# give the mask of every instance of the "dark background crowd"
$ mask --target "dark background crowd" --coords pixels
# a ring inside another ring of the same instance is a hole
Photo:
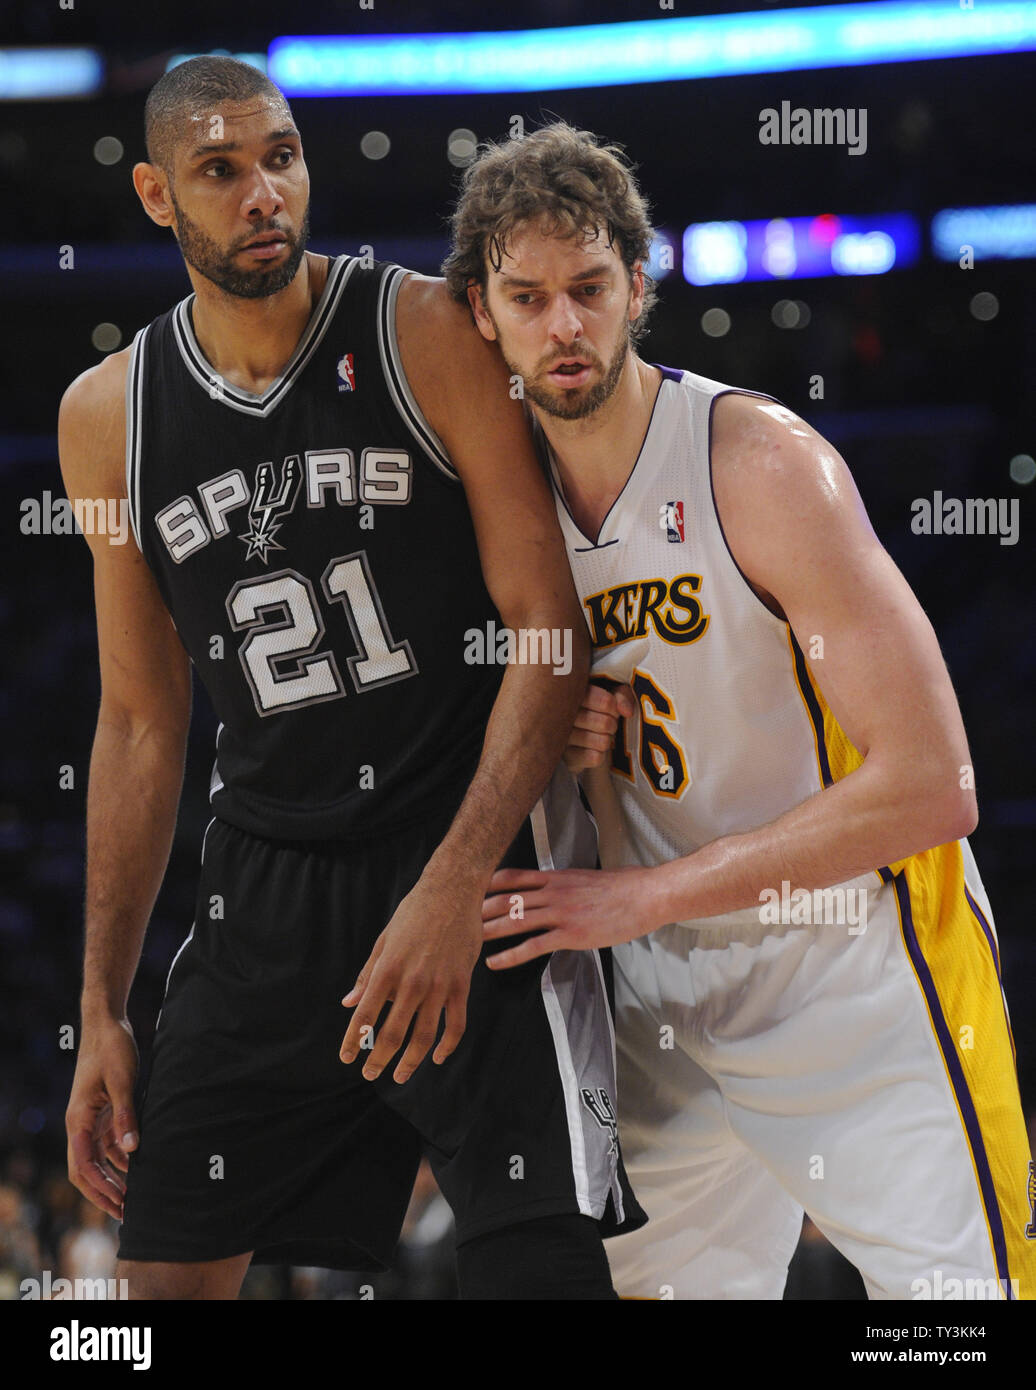
[[[142,16],[123,4],[72,7],[26,2],[5,9],[5,45],[94,44],[107,61],[103,91],[86,101],[0,101],[0,174],[6,193],[0,245],[4,308],[0,344],[0,508],[6,581],[0,594],[4,664],[0,763],[0,1298],[21,1298],[24,1278],[110,1274],[117,1242],[115,1226],[85,1203],[64,1177],[64,1113],[75,1064],[81,958],[85,799],[90,748],[99,695],[89,555],[81,536],[23,532],[24,501],[62,495],[55,436],[57,407],[66,384],[190,290],[172,238],[145,219],[128,177],[142,150],[143,99],[174,52],[263,52],[281,32],[375,33],[519,28],[664,17],[652,0],[587,4],[580,0],[526,0],[492,15],[474,4],[311,4],[304,21],[232,2],[223,6],[187,2]],[[693,287],[676,271],[664,278],[646,357],[777,396],[831,440],[850,464],[875,528],[933,621],[959,697],[974,759],[981,821],[971,840],[995,912],[1025,1113],[1036,1117],[1036,945],[1031,918],[1036,792],[1033,785],[1032,487],[1024,460],[1035,454],[1036,289],[1032,258],[982,261],[969,270],[924,252],[917,267],[883,275]],[[449,156],[451,131],[504,139],[515,113],[529,126],[556,114],[629,148],[663,239],[677,247],[689,221],[908,211],[927,222],[942,207],[1020,204],[1031,198],[1032,55],[1018,54],[541,93],[292,100],[312,179],[313,249],[375,254],[435,274],[445,251],[445,219],[461,169]],[[146,1051],[172,957],[189,930],[216,726],[199,688],[177,836],[129,1007],[138,1042]],[[245,1298],[451,1297],[450,1214],[423,1171],[393,1273],[376,1277],[258,1266],[248,1274]],[[799,106],[868,109],[868,150],[760,144],[759,112],[786,99]],[[911,503],[943,496],[1018,500],[1020,538],[913,534]],[[807,1223],[786,1296],[801,1298],[861,1298],[860,1279]],[[375,129],[390,137],[389,155],[374,161],[361,152],[361,137]],[[702,316],[719,307],[729,316],[729,331],[710,337]],[[124,151],[112,164],[99,162],[94,147],[113,136]],[[798,327],[780,327],[779,299],[799,301]],[[722,4],[676,7],[677,15],[735,10]]]

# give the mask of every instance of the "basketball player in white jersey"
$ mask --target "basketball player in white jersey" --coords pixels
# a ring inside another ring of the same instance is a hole
[[[824,438],[773,399],[643,361],[633,348],[652,289],[642,270],[652,236],[644,203],[622,159],[588,134],[560,123],[486,151],[465,175],[446,272],[454,295],[467,297],[482,335],[496,341],[539,426],[570,561],[606,686],[591,684],[565,756],[582,778],[600,827],[602,871],[498,872],[484,910],[488,938],[507,936],[517,916],[543,933],[492,958],[501,970],[557,948],[614,947],[620,1131],[630,1175],[651,1221],[609,1248],[617,1291],[640,1298],[780,1298],[805,1211],[858,1269],[872,1298],[1033,1297],[1036,1221],[1027,1194],[1029,1159],[990,907],[966,839],[977,819],[966,733],[932,626],[871,528],[846,465]]]

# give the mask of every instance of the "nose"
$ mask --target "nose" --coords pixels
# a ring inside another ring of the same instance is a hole
[[[256,220],[265,221],[275,216],[283,207],[283,200],[269,171],[260,166],[255,169],[242,204],[242,213],[247,220]]]
[[[570,295],[561,293],[551,302],[548,319],[549,332],[552,339],[560,343],[567,344],[576,341],[581,335],[582,325],[578,307]]]

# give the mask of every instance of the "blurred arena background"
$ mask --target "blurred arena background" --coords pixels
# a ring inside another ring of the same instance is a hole
[[[1032,928],[1036,647],[1033,636],[1032,538],[1036,439],[1036,247],[1031,102],[1036,85],[1036,5],[935,0],[910,24],[886,4],[789,8],[773,2],[738,21],[738,6],[642,0],[523,0],[490,6],[451,0],[314,0],[301,11],[258,3],[180,3],[145,12],[111,0],[24,0],[5,7],[0,57],[0,173],[3,183],[0,480],[4,556],[0,949],[0,1298],[19,1299],[24,1278],[110,1274],[116,1228],[79,1198],[64,1176],[64,1111],[75,1063],[67,1026],[77,1030],[86,779],[99,694],[89,558],[84,540],[31,524],[63,495],[55,442],[57,406],[66,384],[190,290],[174,240],[147,221],[130,186],[130,168],[142,157],[145,92],[177,56],[222,50],[264,65],[288,90],[311,172],[314,250],[361,252],[435,274],[445,250],[445,220],[458,179],[477,142],[556,115],[627,146],[655,212],[661,302],[644,354],[654,360],[775,395],[828,436],[850,464],[876,530],[932,618],[958,693],[974,756],[981,822],[971,840],[995,911],[1025,1110],[1036,1129],[1036,940]],[[147,938],[130,1011],[140,1048],[147,1049],[170,961],[190,926],[215,727],[200,690],[176,843]],[[449,1215],[427,1174],[421,1175],[395,1271],[380,1277],[265,1268],[250,1273],[243,1297],[297,1298],[433,1298],[452,1297]],[[762,143],[761,112],[791,107],[867,111],[866,146]],[[1019,504],[1016,536],[915,534],[913,502],[937,495]],[[858,1276],[807,1223],[786,1298],[862,1298]],[[296,33],[350,38],[424,36],[378,55],[380,92],[347,91],[359,46],[348,42],[329,55],[274,41]],[[485,35],[543,29],[534,60],[506,51],[493,66]],[[781,52],[806,34],[825,40],[805,65],[782,70]],[[494,91],[453,90],[470,72],[495,73]],[[675,24],[717,15],[699,46]],[[611,25],[640,21],[645,28],[609,48]],[[837,24],[839,10],[868,11],[856,27]],[[474,30],[483,48],[462,47]]]

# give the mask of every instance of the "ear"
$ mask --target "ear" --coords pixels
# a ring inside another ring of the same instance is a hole
[[[159,226],[174,226],[174,216],[172,204],[169,193],[167,176],[158,167],[146,162],[140,162],[134,166],[132,177],[135,190],[148,216]]]
[[[643,308],[645,289],[643,266],[642,261],[636,261],[631,272],[631,295],[629,311],[629,319],[632,323],[638,318]]]
[[[496,341],[496,330],[483,302],[481,290],[477,284],[470,283],[467,290],[468,301],[477,327],[482,336],[488,341]]]

